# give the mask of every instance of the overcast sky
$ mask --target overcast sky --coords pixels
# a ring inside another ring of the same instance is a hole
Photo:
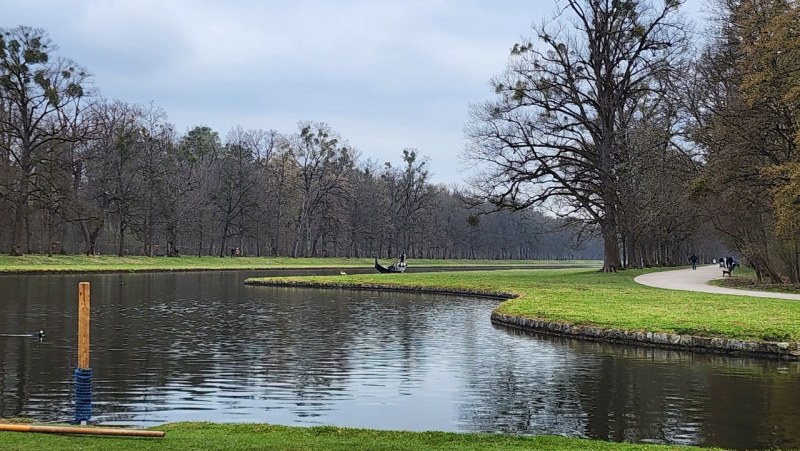
[[[464,177],[458,155],[465,143],[463,131],[470,105],[492,97],[488,79],[503,71],[511,45],[532,34],[530,26],[552,16],[556,0],[225,0],[0,0],[3,28],[25,25],[45,29],[59,49],[59,55],[71,58],[88,69],[103,97],[141,104],[153,103],[164,110],[180,133],[204,124],[218,132],[223,140],[232,126],[295,133],[299,121],[324,121],[362,153],[362,157],[400,165],[403,148],[414,148],[429,158],[434,182],[460,183]],[[684,10],[688,16],[699,18],[703,0],[687,0]]]

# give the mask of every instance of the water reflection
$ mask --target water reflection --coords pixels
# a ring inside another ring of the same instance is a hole
[[[64,421],[72,417],[72,373],[76,360],[76,297],[78,280],[92,281],[92,365],[94,372],[95,419],[102,423],[148,425],[171,421],[198,420],[312,425],[317,424],[393,429],[565,434],[604,439],[743,447],[800,447],[799,364],[637,348],[540,336],[492,326],[488,318],[497,301],[427,295],[243,286],[242,281],[256,272],[65,276],[0,276],[0,334],[46,330],[44,342],[26,338],[0,338],[0,417],[24,416],[43,421]]]

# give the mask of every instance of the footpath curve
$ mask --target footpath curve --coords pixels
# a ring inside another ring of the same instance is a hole
[[[705,265],[693,270],[691,268],[658,272],[638,276],[633,280],[640,284],[652,287],[676,290],[733,295],[779,299],[800,300],[800,294],[783,293],[737,289],[713,286],[707,283],[713,280],[722,278],[722,269],[717,265]]]

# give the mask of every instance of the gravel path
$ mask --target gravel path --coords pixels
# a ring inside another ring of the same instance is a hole
[[[706,266],[698,266],[697,270],[685,269],[651,273],[639,276],[634,279],[637,283],[653,287],[677,290],[724,294],[756,297],[800,300],[800,294],[781,293],[736,289],[712,286],[708,284],[709,281],[722,278],[722,269],[717,265],[710,265]]]

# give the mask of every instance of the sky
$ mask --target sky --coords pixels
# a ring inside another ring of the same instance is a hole
[[[531,27],[553,17],[557,0],[225,0],[0,0],[2,29],[22,25],[43,28],[59,48],[57,55],[70,58],[89,70],[102,97],[161,108],[181,134],[199,125],[212,127],[223,140],[234,126],[292,134],[300,121],[324,122],[359,150],[363,159],[402,165],[402,149],[414,148],[428,160],[433,183],[462,184],[468,171],[458,157],[467,142],[463,133],[471,105],[492,98],[489,80],[504,70],[512,44],[532,35]],[[704,0],[686,0],[684,15],[701,20]]]

